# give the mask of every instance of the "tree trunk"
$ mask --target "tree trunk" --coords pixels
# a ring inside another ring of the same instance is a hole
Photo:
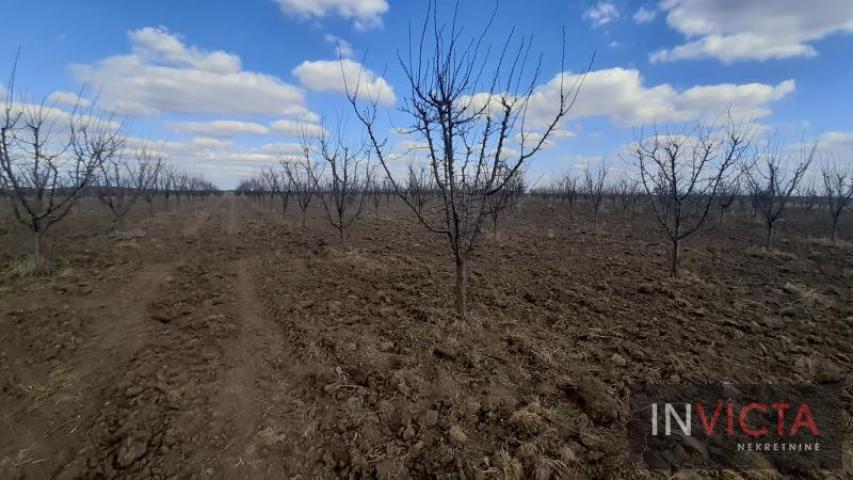
[[[831,240],[832,244],[836,244],[837,240],[838,221],[838,217],[833,217],[832,226]]]
[[[456,274],[455,285],[456,307],[457,313],[463,318],[465,318],[467,310],[466,291],[467,275],[465,258],[461,256],[456,256]]]
[[[679,272],[680,250],[680,239],[673,240],[671,259],[671,274],[673,277],[677,277]]]
[[[774,232],[774,224],[772,223],[768,223],[767,227],[767,232],[765,248],[768,251],[770,251],[772,247],[772,244]]]
[[[32,243],[33,251],[32,249],[33,262],[38,269],[42,263],[41,249],[42,237],[42,233],[39,228],[33,231],[33,245]]]

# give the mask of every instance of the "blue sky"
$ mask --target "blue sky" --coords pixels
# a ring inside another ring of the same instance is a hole
[[[84,2],[36,0],[4,8],[5,25],[0,37],[0,84],[4,84],[18,46],[22,51],[18,74],[18,92],[36,99],[48,96],[57,108],[66,109],[83,87],[86,100],[98,95],[98,104],[125,117],[132,137],[155,142],[178,164],[203,173],[224,187],[232,187],[238,179],[294,153],[299,128],[318,128],[319,119],[347,118],[347,129],[358,132],[343,93],[335,40],[342,43],[348,70],[355,75],[361,68],[386,101],[383,108],[396,126],[403,121],[393,108],[407,93],[395,51],[406,48],[409,24],[422,21],[425,2],[378,0],[119,1],[91,0]],[[728,109],[778,131],[793,142],[822,132],[825,146],[853,152],[853,3],[848,0],[699,0],[631,1],[502,0],[489,40],[498,45],[513,26],[518,35],[533,36],[534,50],[543,54],[542,86],[559,74],[562,28],[566,28],[566,71],[582,71],[596,50],[596,61],[574,111],[562,126],[562,134],[530,164],[532,175],[555,174],[604,159],[618,165],[616,155],[639,125],[710,118]],[[462,0],[459,17],[469,32],[481,27],[494,4]],[[439,0],[439,10],[448,14],[454,3]]]

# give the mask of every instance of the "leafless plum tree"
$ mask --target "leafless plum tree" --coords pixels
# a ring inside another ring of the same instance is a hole
[[[169,202],[175,188],[176,180],[177,175],[178,175],[176,167],[170,163],[166,163],[161,167],[161,171],[158,180],[157,189],[163,197],[164,205],[164,209],[168,211],[169,209]]]
[[[366,173],[366,179],[364,180],[365,186],[365,194],[370,198],[373,208],[374,217],[378,217],[379,208],[381,205],[383,198],[387,198],[384,190],[385,184],[377,178],[375,166],[371,166]]]
[[[311,155],[310,147],[305,142],[304,158],[304,162],[296,161],[291,161],[281,162],[289,182],[291,190],[296,199],[297,205],[301,212],[301,225],[304,229],[306,222],[307,210],[317,191],[317,188],[313,179],[315,175],[314,172],[321,170],[322,166],[317,166]]]
[[[606,179],[608,174],[608,167],[601,163],[594,172],[588,164],[584,172],[583,193],[592,206],[594,228],[598,228],[600,208],[604,197]]]
[[[618,196],[622,211],[630,217],[634,217],[633,216],[641,197],[641,190],[642,188],[638,180],[625,178],[620,181],[615,187],[615,195]]]
[[[428,169],[425,165],[416,165],[410,162],[407,166],[407,172],[406,195],[419,218],[424,215],[424,208],[433,192],[435,187],[430,173]]]
[[[821,175],[823,180],[824,190],[824,195],[828,204],[832,227],[831,234],[831,240],[834,245],[837,241],[839,221],[842,214],[848,207],[853,196],[853,171],[846,170],[836,163],[828,162],[821,167]]]
[[[266,194],[269,198],[270,209],[275,209],[276,197],[283,194],[283,176],[275,168],[270,167],[261,171],[258,179],[264,194]],[[286,205],[285,207],[285,216],[286,214]]]
[[[152,191],[158,175],[161,160],[153,156],[143,147],[129,158],[121,153],[105,160],[100,164],[96,178],[96,196],[112,212],[114,225],[121,225],[123,220],[136,203],[139,198],[148,198],[147,192]]]
[[[329,222],[338,232],[341,245],[345,244],[345,232],[361,214],[366,196],[366,180],[370,173],[369,151],[364,147],[351,147],[346,143],[339,128],[334,139],[330,139],[328,133],[321,133],[318,138],[316,152],[325,163],[328,174],[324,175],[313,168],[308,169],[316,188],[320,191],[319,197]],[[303,149],[310,152],[310,146],[306,144]]]
[[[498,219],[502,213],[518,204],[524,197],[526,190],[523,173],[519,171],[510,178],[503,189],[488,197],[486,203],[486,209],[489,216],[491,217],[493,226],[493,234],[498,238]],[[505,169],[497,174],[499,177],[511,174]]]
[[[721,225],[727,212],[733,204],[736,198],[741,195],[741,174],[732,175],[732,178],[724,178],[721,182],[718,188],[717,199],[717,205],[719,209],[719,221]]]
[[[399,54],[398,59],[407,81],[407,91],[401,111],[411,120],[405,135],[425,145],[425,156],[430,167],[440,205],[439,218],[428,218],[413,204],[391,172],[387,140],[377,122],[378,96],[364,90],[361,81],[347,82],[347,93],[355,113],[366,129],[370,144],[398,195],[428,230],[445,236],[454,259],[456,310],[463,318],[467,311],[467,263],[481,236],[483,222],[488,213],[487,200],[508,187],[526,162],[539,152],[556,130],[576,99],[583,76],[577,77],[569,87],[563,67],[554,87],[559,90],[551,106],[552,112],[545,121],[528,122],[527,114],[541,69],[541,56],[530,75],[529,65],[530,39],[524,38],[513,48],[514,34],[510,32],[495,58],[484,41],[494,18],[493,14],[480,34],[466,41],[455,12],[448,25],[439,21],[435,1],[428,4],[425,21],[415,36],[410,35],[407,55]],[[510,173],[500,176],[502,170]]]
[[[786,150],[783,143],[777,136],[773,136],[768,142],[764,150],[755,155],[754,161],[746,168],[745,173],[756,211],[763,219],[766,229],[765,249],[771,250],[775,231],[777,224],[793,194],[805,176],[814,158],[818,143],[816,142],[810,146],[803,144],[796,153]]]
[[[559,194],[562,200],[568,202],[570,214],[573,216],[579,192],[579,181],[578,177],[568,172],[563,175],[558,186]]]
[[[137,185],[139,185],[141,198],[147,205],[149,215],[154,215],[154,201],[158,194],[164,167],[164,162],[162,157],[143,147],[137,153],[137,161],[139,166],[139,170],[137,176]]]
[[[678,276],[682,241],[697,231],[705,222],[712,204],[726,175],[741,159],[749,144],[751,137],[750,131],[731,122],[721,129],[713,125],[696,124],[683,132],[659,132],[656,127],[651,138],[644,138],[642,129],[636,136],[631,153],[638,166],[641,180],[645,191],[650,197],[657,221],[671,242],[671,260],[670,271],[673,276]]]
[[[33,104],[14,100],[14,71],[0,121],[0,165],[15,217],[32,232],[32,258],[37,268],[42,266],[41,246],[44,233],[53,225],[64,219],[81,195],[92,183],[101,164],[117,155],[122,143],[118,128],[111,119],[95,115],[94,107],[84,115],[76,110],[70,113],[59,112],[43,103]]]

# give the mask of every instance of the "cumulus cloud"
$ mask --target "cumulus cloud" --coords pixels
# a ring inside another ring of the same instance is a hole
[[[312,123],[302,122],[286,119],[281,119],[270,124],[270,129],[275,132],[284,134],[290,136],[299,137],[303,135],[310,137],[318,136],[325,133],[325,129],[320,125]]]
[[[832,152],[849,152],[853,151],[853,132],[828,132],[821,135],[819,144],[822,149]]]
[[[98,89],[103,107],[128,115],[152,115],[162,112],[218,114],[246,114],[311,116],[304,104],[304,93],[297,87],[286,83],[274,76],[243,70],[238,56],[220,51],[209,52],[186,45],[180,37],[162,28],[144,28],[129,33],[133,53],[108,57],[90,65],[73,65],[71,69],[74,79]]]
[[[153,141],[136,137],[131,137],[126,140],[126,145],[130,148],[137,148],[144,147],[150,152],[169,160],[182,162],[186,166],[192,169],[201,168],[217,170],[230,165],[240,164],[244,167],[259,169],[275,164],[281,160],[301,152],[299,145],[282,143],[264,145],[259,147],[239,145],[227,140],[203,137],[196,137],[186,141]]]
[[[45,119],[45,124],[50,125],[50,129],[54,134],[63,135],[69,132],[73,122],[75,126],[89,125],[119,131],[124,127],[120,122],[114,120],[108,115],[103,115],[91,107],[84,110],[71,111],[54,106],[38,103],[31,103],[27,101],[11,101],[10,112],[13,117],[19,115],[24,118],[36,116]]]
[[[90,99],[83,98],[76,94],[71,92],[57,91],[50,94],[47,99],[49,103],[69,106],[74,107],[89,107],[91,103]],[[0,92],[2,92],[2,87],[0,87]]]
[[[179,133],[197,136],[228,138],[239,136],[252,135],[264,135],[268,133],[269,129],[262,125],[251,122],[224,120],[218,120],[209,122],[180,122],[167,125],[172,131]]]
[[[207,177],[222,187],[230,188],[236,185],[240,178],[255,175],[261,170],[279,165],[282,161],[301,160],[302,146],[298,143],[270,143],[259,146],[255,145],[243,145],[223,138],[195,137],[185,141],[159,141],[130,136],[125,143],[128,149],[145,148],[151,155],[157,155],[184,169],[201,172]]]
[[[330,34],[324,35],[324,40],[329,43],[335,46],[335,53],[336,57],[341,58],[345,58],[352,57],[354,53],[352,46],[349,42],[337,36]]]
[[[657,12],[652,9],[648,9],[645,7],[640,7],[635,13],[633,17],[634,21],[639,24],[647,23],[652,21],[656,18]]]
[[[306,19],[321,18],[332,15],[353,21],[355,28],[362,30],[378,27],[382,25],[382,15],[388,11],[389,6],[386,0],[277,0],[283,13]]]
[[[605,25],[615,20],[619,17],[619,10],[613,3],[607,2],[600,2],[584,11],[582,16],[585,20],[589,21],[594,28],[597,28]]]
[[[729,109],[735,118],[746,120],[764,117],[771,113],[768,103],[779,100],[795,90],[794,80],[787,80],[775,85],[758,83],[697,86],[681,91],[668,84],[646,85],[639,71],[633,69],[611,68],[589,72],[584,82],[577,102],[567,118],[582,118],[605,116],[616,126],[629,127],[654,122],[671,122],[686,121],[704,117],[715,118]],[[561,75],[559,74],[546,84],[536,88],[529,101],[529,116],[533,124],[542,123],[553,117],[559,98]],[[575,84],[579,78],[578,74],[566,73],[564,84],[570,86]]]
[[[378,100],[383,105],[393,105],[397,100],[393,89],[384,79],[355,61],[348,59],[328,61],[305,61],[294,69],[293,73],[304,87],[312,90],[345,93],[347,86],[351,89],[359,88],[359,95]]]
[[[772,59],[815,56],[817,52],[811,43],[836,33],[853,33],[853,3],[848,0],[814,0],[810,1],[794,0],[665,0],[660,6],[667,12],[667,21],[670,26],[684,35],[690,41],[676,47],[655,52],[651,57],[652,62],[668,62],[687,59],[712,58],[728,63],[749,60],[765,61]]]

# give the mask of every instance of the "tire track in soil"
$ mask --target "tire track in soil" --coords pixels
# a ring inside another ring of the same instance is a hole
[[[265,318],[263,306],[255,290],[252,273],[257,265],[254,258],[243,258],[230,262],[236,279],[234,314],[238,323],[238,337],[226,354],[232,367],[221,377],[220,394],[214,407],[214,415],[220,415],[228,442],[221,451],[222,477],[230,479],[281,478],[286,468],[281,455],[268,455],[268,450],[278,448],[290,434],[280,411],[292,403],[287,395],[288,385],[277,373],[288,363],[289,351],[280,332]],[[224,226],[230,240],[237,241],[235,237],[240,231],[240,224],[235,207],[237,200],[232,198],[229,202],[228,215]],[[234,248],[240,247],[235,241]]]
[[[211,211],[206,209],[204,210],[194,212],[194,218],[186,225],[182,228],[182,236],[187,237],[197,237],[201,228],[211,216]]]
[[[210,451],[219,451],[221,444],[207,419],[212,417],[211,400],[216,398],[225,364],[219,362],[236,330],[229,319],[230,289],[234,282],[226,262],[220,261],[230,246],[213,233],[219,231],[223,222],[223,203],[214,201],[196,212],[190,229],[193,236],[185,239],[189,248],[203,237],[207,246],[195,255],[178,260],[168,280],[154,283],[156,294],[142,309],[151,332],[139,340],[140,344],[114,379],[115,387],[105,387],[101,413],[90,435],[91,441],[83,465],[79,459],[68,469],[75,474],[85,470],[86,463],[92,469],[82,476],[134,478],[182,478],[200,474],[202,479],[216,476],[208,461],[204,461]]]
[[[66,399],[66,407],[57,410],[48,430],[38,428],[17,414],[13,414],[14,424],[21,430],[17,436],[19,445],[25,445],[41,458],[67,458],[65,454],[55,455],[71,446],[85,444],[87,428],[99,414],[98,406],[104,403],[102,386],[122,377],[132,358],[143,348],[152,328],[147,310],[151,302],[155,300],[161,285],[177,267],[177,263],[173,261],[145,265],[137,272],[130,275],[132,279],[119,287],[116,291],[95,291],[91,296],[74,298],[70,303],[71,308],[85,318],[94,320],[89,327],[91,336],[66,363],[61,370],[64,380],[74,387],[61,397]],[[37,477],[50,475],[46,472],[31,472]],[[109,297],[112,301],[104,302],[104,297]],[[53,466],[45,464],[45,468],[57,468]]]

